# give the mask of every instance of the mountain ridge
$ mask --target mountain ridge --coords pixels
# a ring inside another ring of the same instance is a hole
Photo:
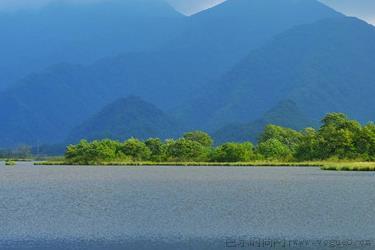
[[[175,121],[154,105],[144,101],[140,98],[135,96],[131,96],[124,98],[120,98],[109,104],[88,119],[72,130],[67,139],[66,144],[79,142],[83,137],[89,141],[107,138],[122,141],[133,137],[144,140],[150,138],[160,138],[164,139],[176,137],[181,131],[177,122]]]
[[[198,116],[202,124],[202,119],[207,118],[207,127],[213,127],[218,124],[224,125],[226,121],[237,122],[248,122],[259,118],[269,109],[278,102],[287,99],[295,101],[299,107],[307,113],[312,120],[316,120],[327,112],[345,112],[361,121],[375,120],[370,110],[366,109],[372,102],[371,96],[375,91],[372,84],[375,80],[371,72],[375,70],[371,63],[375,50],[372,45],[375,41],[375,28],[359,19],[350,17],[340,17],[321,20],[315,23],[302,25],[291,29],[279,35],[272,41],[260,49],[254,51],[220,80],[210,85],[215,87],[211,93],[205,93],[206,96],[218,96],[218,98],[204,101],[204,97],[196,102],[206,106],[204,112]],[[191,111],[195,113],[196,107],[192,106]]]
[[[264,11],[256,16],[251,15],[239,5],[235,8],[244,13],[237,19],[233,19],[231,15],[214,14],[215,18],[203,13],[191,17],[187,27],[173,39],[157,50],[127,53],[114,57],[107,57],[87,66],[78,66],[66,64],[49,68],[41,73],[30,75],[18,83],[16,87],[0,93],[0,118],[3,122],[0,126],[0,146],[10,146],[22,143],[35,145],[36,141],[43,143],[58,143],[67,136],[70,130],[100,110],[104,105],[124,96],[137,95],[160,108],[192,122],[186,124],[188,129],[204,123],[197,119],[198,113],[207,107],[197,106],[195,116],[187,117],[181,107],[185,102],[195,102],[195,97],[202,93],[210,94],[211,85],[206,83],[212,82],[229,70],[252,51],[270,40],[276,35],[298,25],[314,22],[323,18],[343,16],[314,0],[305,1],[283,0],[285,10],[291,7],[304,11],[293,16],[291,11],[271,10],[275,13],[280,13],[272,23],[268,11]],[[275,0],[264,1],[254,0],[250,2],[266,6],[270,2],[280,2]],[[316,5],[319,10],[309,15],[305,14],[310,12],[310,4]],[[244,116],[244,122],[250,122],[252,117]],[[224,126],[218,118],[215,122],[219,126]],[[12,132],[15,125],[18,129],[18,133]],[[210,13],[216,12],[215,8],[211,8]],[[219,83],[215,88],[222,88]],[[257,31],[263,30],[262,35]],[[283,18],[284,22],[277,22]],[[226,26],[220,24],[228,22]],[[219,94],[216,98],[223,98]],[[205,130],[211,127],[205,126]]]

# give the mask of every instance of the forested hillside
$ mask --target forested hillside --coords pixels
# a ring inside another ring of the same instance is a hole
[[[209,91],[222,88],[221,84],[215,85],[206,85],[214,79],[220,79],[223,74],[254,49],[269,41],[272,37],[297,25],[314,22],[324,18],[341,16],[336,12],[314,0],[303,1],[285,0],[271,0],[267,1],[257,0],[230,0],[222,4],[189,17],[179,35],[174,38],[161,32],[161,37],[173,38],[152,52],[133,52],[103,59],[89,66],[82,66],[67,64],[58,64],[38,73],[31,74],[0,95],[0,118],[2,122],[0,126],[0,146],[10,146],[22,143],[34,145],[38,142],[45,143],[57,143],[63,141],[72,129],[99,111],[105,105],[117,99],[131,95],[136,95],[181,119],[188,119],[183,122],[190,127],[205,124],[199,117],[199,112],[207,107],[200,107],[192,112],[193,116],[185,116],[184,103],[195,103],[195,98],[207,92],[213,98]],[[137,21],[130,25],[121,24],[121,29],[127,31],[135,29],[144,35],[149,35],[149,31],[136,28],[141,22]],[[227,91],[224,96],[216,95],[224,101],[231,98],[231,91]],[[137,37],[143,41],[157,42],[155,38]],[[240,107],[234,115],[246,108],[248,114],[254,112],[246,107]],[[112,48],[117,46],[104,44],[97,45],[101,48]],[[239,77],[228,83],[236,87]],[[246,122],[251,121],[252,116],[243,116]],[[220,121],[222,117],[218,117],[217,126],[225,125]],[[148,9],[150,5],[143,5],[138,7]],[[112,35],[103,37],[117,40]],[[179,23],[172,19],[173,25]],[[73,30],[80,30],[79,25]],[[116,30],[111,28],[111,32]]]

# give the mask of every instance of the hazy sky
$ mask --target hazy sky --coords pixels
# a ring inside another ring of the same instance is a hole
[[[101,1],[106,1],[104,0],[0,0],[0,9],[14,10],[22,8],[38,8],[43,6],[51,2],[56,1],[54,2],[60,1],[76,3],[89,3]]]
[[[320,0],[323,2],[348,15],[355,16],[359,17],[375,24],[375,0]],[[50,2],[55,1],[65,1],[77,3],[85,3],[101,1],[109,1],[107,0],[0,0],[0,9],[9,9],[13,10],[21,8],[40,7]],[[166,0],[169,2],[177,9],[186,14],[191,14],[210,7],[214,6],[214,5],[224,1],[225,0]]]
[[[323,2],[350,16],[356,16],[374,24],[375,24],[375,0],[320,0]]]
[[[220,3],[226,1],[224,0],[166,0],[177,9],[186,14],[192,14],[200,11],[201,10],[206,9]]]

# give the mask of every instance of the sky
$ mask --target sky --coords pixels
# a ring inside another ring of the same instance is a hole
[[[226,0],[167,0],[168,2],[178,10],[184,13],[185,14],[190,15],[200,11],[214,6],[225,1]]]
[[[319,0],[345,14],[352,16],[356,16],[365,20],[368,22],[375,24],[375,0]],[[211,7],[224,1],[225,0],[166,0],[178,10],[185,14],[190,15],[204,9]],[[20,8],[38,8],[47,4],[53,1],[63,1],[61,0],[0,0],[0,10],[16,10]],[[102,1],[109,1],[107,0],[62,0],[65,1],[77,3],[86,3]]]
[[[375,24],[375,0],[320,0],[324,3],[333,7],[339,11],[347,15],[354,16],[356,16],[370,23]]]

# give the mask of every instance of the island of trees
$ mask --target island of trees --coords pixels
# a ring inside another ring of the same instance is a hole
[[[213,140],[207,133],[200,131],[187,132],[180,138],[163,140],[156,138],[151,138],[144,141],[132,138],[124,142],[106,139],[89,142],[84,140],[77,144],[68,146],[65,155],[65,164],[82,165],[94,165],[110,163],[121,163],[152,162],[156,163],[169,162],[192,162],[222,163],[267,161],[288,162],[299,162],[337,160],[370,161],[375,160],[375,123],[369,123],[363,126],[357,121],[349,119],[344,113],[331,113],[322,118],[322,124],[319,129],[309,128],[299,131],[274,125],[268,125],[260,136],[256,146],[250,142],[237,143],[233,142],[228,142],[221,145],[215,145]]]

